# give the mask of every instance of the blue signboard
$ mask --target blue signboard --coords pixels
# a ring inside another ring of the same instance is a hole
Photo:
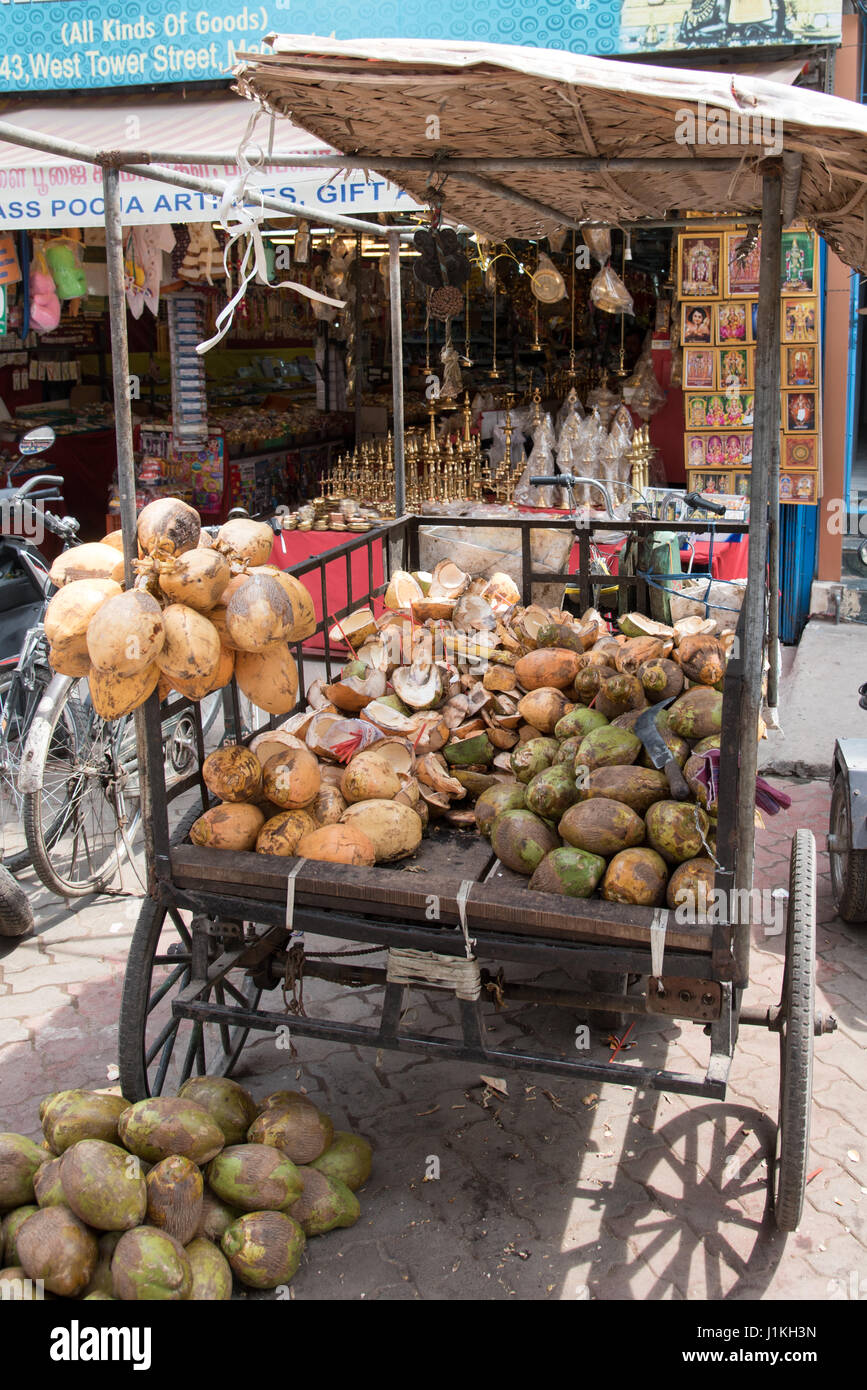
[[[841,0],[489,0],[479,9],[468,8],[465,0],[387,0],[358,4],[343,0],[271,0],[266,4],[219,0],[185,8],[175,0],[105,0],[101,4],[62,0],[0,0],[0,92],[28,93],[213,80],[230,76],[238,52],[265,51],[264,38],[272,32],[330,35],[339,39],[370,38],[452,39],[539,46],[604,56],[692,49],[717,49],[840,42]]]

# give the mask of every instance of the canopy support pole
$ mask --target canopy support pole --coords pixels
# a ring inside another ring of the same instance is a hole
[[[750,510],[748,580],[743,603],[743,647],[744,681],[740,714],[740,762],[738,783],[736,889],[748,893],[752,888],[754,865],[755,816],[755,786],[758,758],[757,734],[762,702],[762,683],[766,612],[769,491],[774,470],[774,448],[779,446],[780,309],[779,304],[781,252],[781,176],[777,165],[763,172],[760,276],[757,312],[753,462],[750,477]],[[745,988],[749,979],[750,921],[737,920],[734,930],[735,986]],[[750,900],[742,896],[737,900],[742,903]],[[739,919],[750,914],[738,913]]]
[[[106,238],[106,252],[119,495],[123,544],[125,589],[132,589],[135,577],[133,563],[137,555],[136,499],[127,325],[123,240],[118,170],[106,168],[104,176],[104,214]],[[150,793],[151,781],[147,746],[145,708],[134,711],[136,738],[139,791],[149,887],[154,884],[155,855]],[[148,704],[158,698],[154,694]]]
[[[395,516],[399,518],[404,515],[406,507],[404,436],[403,354],[402,335],[400,243],[400,232],[390,230],[388,234],[389,252],[390,319],[392,362],[393,420],[393,447],[395,490]]]

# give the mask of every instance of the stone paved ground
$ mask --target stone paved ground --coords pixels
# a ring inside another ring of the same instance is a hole
[[[794,805],[759,834],[757,887],[786,885],[790,833],[800,825],[814,829],[820,849],[818,1006],[835,1013],[840,1031],[816,1041],[811,1177],[801,1229],[786,1241],[775,1232],[767,1207],[766,1173],[777,1105],[777,1039],[757,1027],[742,1029],[726,1104],[509,1071],[505,1099],[486,1092],[475,1067],[405,1054],[375,1052],[299,1039],[296,1059],[266,1035],[245,1051],[238,1077],[259,1093],[299,1084],[343,1126],[368,1134],[378,1151],[358,1227],[313,1241],[292,1290],[295,1298],[637,1299],[824,1299],[867,1295],[867,1116],[864,1045],[867,1022],[867,939],[834,917],[825,854],[829,791],[821,782],[789,782]],[[35,1134],[39,1098],[60,1087],[110,1085],[116,1060],[116,1023],[127,944],[139,910],[137,898],[103,898],[69,908],[44,894],[38,897],[38,933],[27,942],[0,945],[0,1127]],[[633,1031],[637,1047],[620,1055],[624,1069],[636,1061],[681,1070],[704,1069],[708,1041],[694,1025],[657,1026],[641,1020]],[[571,1049],[575,1020],[564,1010],[516,1007],[488,1017],[497,1043],[543,1040],[546,1050]],[[748,1002],[776,1002],[782,973],[782,938],[757,929]],[[377,995],[310,984],[307,997],[344,1020],[371,1020]],[[447,1035],[451,1028],[450,1004],[413,997],[414,1024]],[[606,1058],[607,1046],[595,1033],[591,1055]]]

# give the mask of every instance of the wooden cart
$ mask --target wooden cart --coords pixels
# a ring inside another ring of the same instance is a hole
[[[529,892],[524,879],[500,866],[487,842],[473,831],[432,828],[411,864],[425,871],[408,875],[405,867],[361,869],[311,861],[197,848],[188,842],[189,826],[211,801],[198,772],[167,790],[159,751],[159,709],[153,697],[147,708],[153,875],[130,950],[120,1020],[120,1084],[131,1100],[173,1089],[192,1074],[231,1074],[252,1031],[288,1029],[288,1034],[452,1058],[493,1070],[511,1068],[723,1099],[740,1024],[770,1027],[780,1035],[780,1135],[772,1175],[777,1226],[794,1230],[801,1215],[807,1166],[813,1034],[834,1024],[814,1017],[815,849],[812,833],[799,830],[792,843],[784,981],[778,1007],[751,1011],[741,1004],[749,969],[749,922],[681,925],[673,912]],[[709,1057],[703,1076],[552,1054],[544,1048],[517,1051],[495,1046],[486,1036],[485,1013],[511,997],[588,1012],[601,1022],[650,1014],[694,1022],[709,1035]],[[329,644],[329,622],[382,595],[393,570],[418,568],[421,518],[410,516],[352,541],[291,571],[321,597],[324,617],[316,629],[329,678],[343,659]],[[742,691],[742,662],[734,656],[725,680],[716,883],[731,903],[737,856],[738,715]],[[297,990],[305,978],[383,988],[378,1025],[349,1024],[286,1010],[287,989]],[[409,987],[452,992],[462,1037],[453,1041],[401,1026],[405,990]],[[629,589],[631,609],[647,605],[647,582],[642,574],[613,578],[591,574],[587,563],[576,579],[587,602],[602,585]],[[576,578],[531,570],[531,533],[540,521],[526,518],[501,523],[521,532],[523,598],[531,602],[534,584]],[[575,980],[575,988],[556,991],[507,981],[510,963],[557,969]],[[195,790],[195,804],[170,838],[168,801]],[[329,576],[344,563],[347,604],[335,612],[329,602]],[[366,550],[369,582],[364,593],[352,593],[352,555]],[[344,953],[308,951],[307,934],[343,939]],[[239,693],[232,683],[225,704],[228,735],[240,727]],[[615,526],[641,534],[667,528],[663,523],[636,521]],[[384,582],[373,585],[375,547],[382,547]],[[295,644],[302,691],[305,687],[305,648]],[[455,526],[491,525],[461,517]],[[572,529],[570,519],[544,525]],[[581,548],[589,560],[589,532]],[[205,752],[198,727],[199,762]],[[428,518],[441,529],[447,518]]]

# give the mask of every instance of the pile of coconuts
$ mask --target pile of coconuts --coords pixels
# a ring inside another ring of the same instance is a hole
[[[670,628],[634,613],[623,616],[614,635],[595,609],[576,620],[566,612],[519,604],[508,576],[472,581],[447,563],[438,576],[393,576],[383,617],[360,609],[342,628],[359,649],[339,682],[311,684],[306,709],[253,740],[249,748],[225,747],[205,760],[203,778],[218,803],[197,820],[190,837],[201,846],[301,857],[367,867],[413,854],[430,825],[461,828],[486,834],[504,866],[527,877],[533,891],[654,906],[712,887],[716,812],[699,777],[707,750],[719,747],[723,679],[733,634],[717,634],[713,620],[685,619]],[[632,728],[641,712],[658,704],[657,726],[682,769],[693,796],[688,803],[673,802],[664,773],[655,771]],[[453,660],[434,661],[435,681],[424,661],[436,642]],[[417,704],[381,692],[385,681]],[[442,595],[466,583],[461,599]]]
[[[88,679],[93,705],[102,718],[116,719],[140,706],[157,689],[162,700],[175,691],[197,701],[225,686],[234,675],[241,690],[260,708],[272,714],[286,714],[296,706],[298,690],[297,670],[287,643],[311,636],[317,624],[309,591],[294,577],[269,564],[274,534],[267,524],[237,518],[223,525],[214,539],[201,529],[198,511],[178,499],[164,497],[146,505],[137,518],[138,557],[134,587],[125,591],[121,533],[67,550],[55,559],[49,574],[58,591],[47,606],[44,623],[51,667],[60,674]]]
[[[277,1091],[258,1104],[244,1087],[226,1078],[200,1077],[188,1080],[175,1098],[152,1098],[133,1104],[114,1094],[76,1089],[48,1096],[41,1105],[42,1146],[19,1134],[0,1132],[0,1299],[7,1284],[16,1297],[138,1301],[165,1300],[221,1301],[231,1299],[235,1282],[261,1291],[288,1284],[296,1273],[308,1238],[353,1225],[361,1214],[356,1192],[371,1174],[371,1147],[361,1136],[335,1130],[332,1121],[301,1092]]]

